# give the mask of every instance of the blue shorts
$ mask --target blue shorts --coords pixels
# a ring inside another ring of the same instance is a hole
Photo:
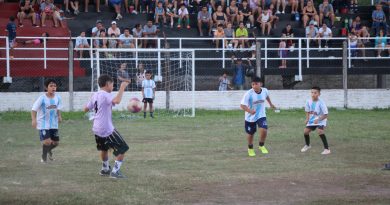
[[[245,130],[247,134],[253,135],[257,130],[257,125],[259,128],[268,129],[266,117],[262,117],[264,118],[260,118],[255,122],[251,122],[245,121]]]
[[[50,129],[48,130],[39,130],[40,141],[42,141],[50,138],[51,140],[55,141],[59,141],[58,129]]]
[[[113,5],[121,5],[122,1],[123,0],[110,0],[110,3]]]

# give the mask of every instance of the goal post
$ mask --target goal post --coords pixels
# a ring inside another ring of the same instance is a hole
[[[92,86],[91,90],[95,91],[98,89],[97,80],[100,75],[105,74],[111,75],[114,80],[115,87],[118,87],[119,82],[119,78],[124,72],[132,81],[126,91],[133,95],[139,94],[141,90],[141,86],[142,76],[146,70],[150,70],[154,77],[152,78],[156,83],[156,91],[161,95],[156,95],[158,103],[155,108],[157,108],[155,112],[158,115],[167,113],[179,116],[186,116],[195,117],[195,52],[191,49],[146,49],[140,48],[136,49],[126,48],[115,49],[111,48],[100,48],[96,50],[92,74]],[[165,100],[160,98],[163,92],[165,96]],[[122,67],[121,71],[118,70]]]

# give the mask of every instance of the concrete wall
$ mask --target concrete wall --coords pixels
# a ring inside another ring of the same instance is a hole
[[[207,109],[218,109],[222,110],[239,109],[240,101],[245,91],[230,91],[226,92],[210,91],[197,91],[195,94],[195,104],[196,108]],[[352,89],[348,91],[348,102],[349,108],[371,109],[376,108],[390,108],[390,89],[364,89],[354,90]],[[0,93],[0,111],[30,111],[33,103],[42,93],[35,92],[31,93],[25,93],[17,92],[15,93]],[[283,109],[296,108],[303,108],[306,99],[310,97],[309,90],[270,90],[271,99],[276,106]],[[344,103],[344,94],[343,90],[322,90],[322,97],[329,107],[343,107]],[[171,91],[171,108],[176,109],[186,107],[191,107],[192,103],[191,93],[175,91]],[[81,110],[91,96],[91,92],[74,92],[74,110]],[[122,103],[113,109],[122,110],[126,108],[127,102],[130,98],[134,97],[141,98],[141,92],[126,92],[123,99]],[[165,92],[159,90],[156,94],[155,106],[158,108],[165,108]],[[57,92],[62,96],[65,111],[69,110],[69,92]]]

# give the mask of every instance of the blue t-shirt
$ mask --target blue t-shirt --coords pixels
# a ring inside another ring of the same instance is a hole
[[[16,37],[16,24],[13,22],[9,22],[7,25],[6,29],[8,32],[8,36],[10,41],[15,39]]]
[[[384,10],[376,11],[378,10],[374,10],[372,14],[372,18],[380,21],[384,21],[386,17],[384,12],[382,11]]]
[[[236,65],[235,68],[235,73],[234,84],[237,85],[243,85],[245,81],[244,74],[244,67],[241,63],[241,65]]]

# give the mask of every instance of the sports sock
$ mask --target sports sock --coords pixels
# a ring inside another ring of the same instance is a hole
[[[182,19],[178,18],[178,25],[181,25],[181,20]]]
[[[107,159],[106,161],[102,161],[102,170],[106,171],[109,170],[109,160]]]
[[[260,147],[264,146],[265,143],[263,142],[259,142],[259,146],[262,146]]]
[[[249,144],[248,147],[249,149],[253,149],[253,144]]]
[[[190,24],[190,19],[188,17],[186,21],[187,22],[187,26],[191,25]]]
[[[146,112],[144,112],[144,118],[146,118]]]
[[[47,161],[47,154],[50,148],[50,145],[47,145],[43,144],[42,147],[42,159],[45,161]]]
[[[308,135],[304,135],[306,145],[309,146],[310,146],[310,136]]]
[[[49,146],[49,148],[50,146],[49,151],[52,151],[54,148],[58,146],[58,144],[53,144],[53,143]]]
[[[113,169],[112,172],[115,173],[119,171],[122,164],[122,161],[119,161],[115,160],[115,164]]]
[[[153,112],[150,112],[150,116],[153,117]]]
[[[319,135],[323,143],[325,149],[329,149],[328,143],[326,138],[325,134],[320,134],[322,135]]]

